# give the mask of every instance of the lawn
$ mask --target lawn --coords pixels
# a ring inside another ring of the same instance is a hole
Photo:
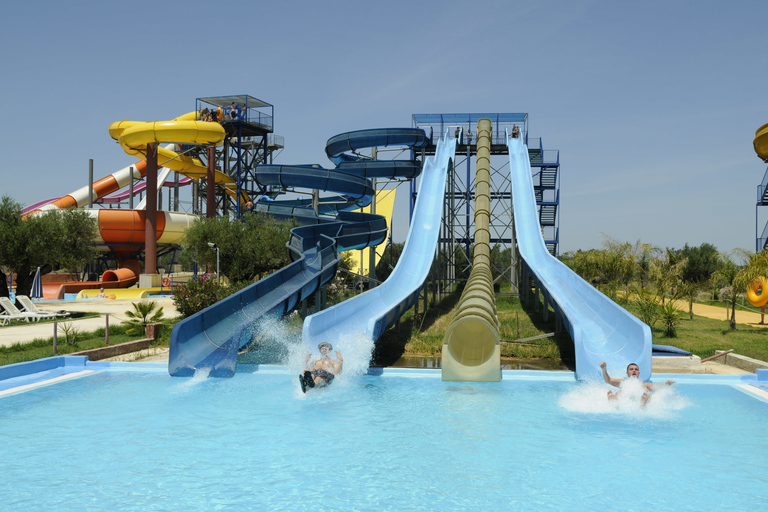
[[[57,355],[62,355],[105,346],[105,329],[101,328],[91,332],[64,332],[67,330],[66,323],[60,321],[57,339],[57,351],[53,352],[53,337],[37,339],[30,342],[13,344],[7,347],[0,347],[0,366],[10,364],[24,362]],[[123,324],[109,326],[109,344],[113,345],[144,338],[144,331],[129,334],[125,332],[131,326]],[[163,321],[163,327],[158,338],[152,346],[168,346],[172,327],[178,319]]]

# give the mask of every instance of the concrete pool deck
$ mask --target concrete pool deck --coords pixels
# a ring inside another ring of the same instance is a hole
[[[59,324],[71,322],[79,331],[93,331],[100,328],[104,328],[106,324],[106,314],[109,314],[110,325],[118,325],[126,319],[125,311],[132,309],[132,303],[141,301],[143,299],[104,299],[98,300],[41,302],[35,304],[41,311],[54,312],[62,310],[72,312],[99,313],[99,318],[72,319],[62,318],[58,319]],[[46,339],[52,337],[54,332],[54,322],[47,321],[43,322],[26,322],[0,328],[0,346],[10,346],[17,343],[27,343],[37,339]],[[149,298],[163,308],[164,317],[171,318],[178,315],[175,305],[170,297]]]
[[[132,302],[137,302],[142,299],[94,300],[42,302],[36,304],[41,311],[54,311],[64,310],[74,312],[99,313],[99,318],[60,320],[58,322],[71,322],[81,331],[91,331],[105,327],[107,313],[111,325],[121,324],[125,317],[125,311],[130,310]],[[653,357],[653,373],[677,373],[731,375],[755,373],[753,368],[733,362],[734,358],[726,365],[729,356],[702,363],[699,357]],[[50,338],[53,334],[53,322],[44,323],[22,323],[0,328],[0,346],[9,346],[15,343],[25,343],[41,338]],[[105,361],[168,362],[169,352],[168,347],[150,347],[149,349],[110,358]],[[694,314],[710,318],[725,320],[725,309],[712,306],[694,304]],[[163,308],[165,318],[179,315],[171,297],[159,297],[150,299]],[[752,325],[758,325],[760,318],[759,313],[737,311],[737,320]],[[688,305],[680,303],[679,307],[687,312]],[[757,367],[768,368],[768,364],[758,361],[766,365]]]

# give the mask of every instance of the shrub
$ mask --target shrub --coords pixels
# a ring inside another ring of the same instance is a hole
[[[73,346],[77,344],[80,333],[79,329],[71,322],[67,322],[59,324],[58,328],[64,336],[65,338],[64,340],[67,345],[71,345]]]
[[[636,289],[636,298],[634,302],[637,308],[636,316],[643,322],[652,328],[661,315],[660,306],[657,302],[655,296],[642,290]]]
[[[215,278],[202,277],[195,280],[191,280],[184,284],[176,287],[174,291],[173,301],[179,313],[186,318],[210,306],[250,284],[246,282],[233,283],[228,286],[218,283]]]
[[[156,310],[157,304],[153,301],[141,301],[132,304],[133,310],[126,311],[125,314],[129,319],[125,323],[130,325],[130,328],[125,333],[132,334],[143,329],[146,325],[160,322],[163,318],[163,306]]]
[[[672,301],[668,301],[665,305],[661,307],[661,317],[665,325],[667,337],[677,337],[676,323],[681,319],[681,311],[674,305]]]

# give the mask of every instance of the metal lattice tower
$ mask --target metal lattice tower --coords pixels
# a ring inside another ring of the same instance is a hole
[[[459,136],[455,161],[449,173],[445,196],[444,212],[433,277],[434,291],[438,296],[454,289],[457,284],[467,279],[470,269],[470,258],[474,237],[474,211],[476,132],[477,121],[482,118],[490,118],[493,124],[491,151],[491,215],[489,227],[497,290],[509,290],[508,293],[517,294],[517,265],[508,152],[506,144],[507,129],[511,130],[516,125],[529,146],[536,198],[545,243],[553,255],[558,256],[559,235],[559,152],[555,150],[543,150],[540,139],[528,139],[528,115],[524,113],[498,114],[475,113],[469,114],[413,114],[413,125],[431,134],[433,142],[448,132],[450,136]],[[425,149],[424,156],[434,154],[434,144]],[[412,184],[411,197],[415,199],[416,185]]]

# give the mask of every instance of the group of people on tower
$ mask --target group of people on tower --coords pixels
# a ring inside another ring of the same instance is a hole
[[[233,102],[229,105],[224,107],[219,106],[218,108],[214,109],[205,108],[200,113],[200,120],[206,122],[217,122],[221,123],[225,120],[243,120],[245,109],[244,105],[237,104]]]

